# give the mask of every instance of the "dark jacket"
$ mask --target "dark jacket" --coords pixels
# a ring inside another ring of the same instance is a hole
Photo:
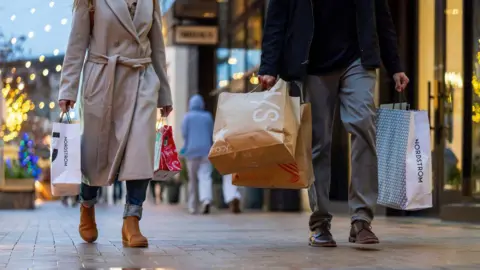
[[[314,28],[313,5],[311,0],[270,0],[267,12],[262,45],[262,54],[259,75],[266,75],[279,76],[286,81],[302,79],[307,73],[307,68],[311,43],[313,38]],[[363,66],[368,69],[380,67],[382,60],[388,72],[392,74],[402,71],[398,54],[397,39],[387,0],[355,0],[357,19],[357,32],[361,55],[361,61]]]

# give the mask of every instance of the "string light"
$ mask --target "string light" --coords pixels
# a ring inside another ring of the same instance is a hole
[[[19,84],[18,87],[19,90],[23,90],[25,88],[25,84],[23,82]]]
[[[53,52],[54,56],[57,56],[59,53],[59,49],[55,49]]]
[[[53,2],[52,0],[49,4],[50,8],[53,8],[55,4],[54,0]]]
[[[11,39],[11,44],[15,45],[17,41],[17,40],[15,37]]]
[[[40,102],[39,105],[39,109],[43,109],[45,105],[44,102]]]
[[[25,64],[26,69],[27,68],[30,68],[31,66],[31,61],[27,61]]]
[[[43,55],[42,55],[39,57],[39,61],[42,62],[45,60],[45,56]]]
[[[49,109],[54,109],[55,105],[55,103],[54,102],[50,102],[49,107],[51,108]]]
[[[36,76],[35,74],[30,74],[30,79],[31,81],[35,80]]]
[[[45,25],[44,29],[46,32],[50,32],[50,31],[52,27],[52,26],[48,24],[46,25]]]
[[[33,38],[34,36],[34,32],[32,31],[31,30],[28,34],[29,39],[30,38]]]
[[[31,14],[34,14],[36,10],[37,9],[33,8],[30,10]]]
[[[61,21],[61,23],[62,25],[66,25],[68,21],[66,18],[63,18]]]
[[[13,21],[16,19],[16,15],[12,15],[10,18],[12,22]]]
[[[57,65],[56,67],[56,71],[59,72],[62,70],[62,66],[61,65]]]
[[[48,76],[49,72],[49,70],[48,69],[44,69],[42,73],[44,77],[45,76]]]

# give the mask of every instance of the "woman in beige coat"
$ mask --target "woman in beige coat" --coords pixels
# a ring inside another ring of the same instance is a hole
[[[82,142],[82,169],[84,176],[80,195],[81,203],[79,233],[86,242],[94,242],[98,237],[94,207],[100,187],[110,185],[116,180],[126,181],[127,191],[127,202],[125,206],[122,233],[123,245],[131,247],[146,247],[149,243],[139,230],[139,221],[142,216],[142,205],[145,200],[148,183],[153,176],[153,168],[156,114],[159,107],[164,117],[172,111],[171,95],[166,72],[165,50],[162,32],[160,9],[157,0],[75,0],[72,27],[63,66],[59,97],[59,104],[64,113],[73,107],[76,102],[80,79],[82,82],[80,103],[83,127]]]

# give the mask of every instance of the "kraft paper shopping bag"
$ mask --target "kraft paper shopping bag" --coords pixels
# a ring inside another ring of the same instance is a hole
[[[295,162],[295,149],[299,124],[299,98],[290,98],[286,82],[279,80],[275,86],[268,91],[248,93],[222,93],[219,97],[214,128],[214,142],[209,154],[210,161],[221,174],[229,174],[248,169],[256,168],[267,165]]]
[[[249,170],[236,173],[233,177],[233,184],[239,186],[243,186],[261,188],[270,188],[297,189],[308,188],[314,181],[312,161],[312,135],[311,112],[310,104],[301,104],[301,122],[296,147],[295,162],[286,164],[274,165]]]

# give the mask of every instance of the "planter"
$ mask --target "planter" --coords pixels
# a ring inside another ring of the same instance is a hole
[[[35,183],[34,179],[4,179],[0,185],[0,209],[35,209]]]

